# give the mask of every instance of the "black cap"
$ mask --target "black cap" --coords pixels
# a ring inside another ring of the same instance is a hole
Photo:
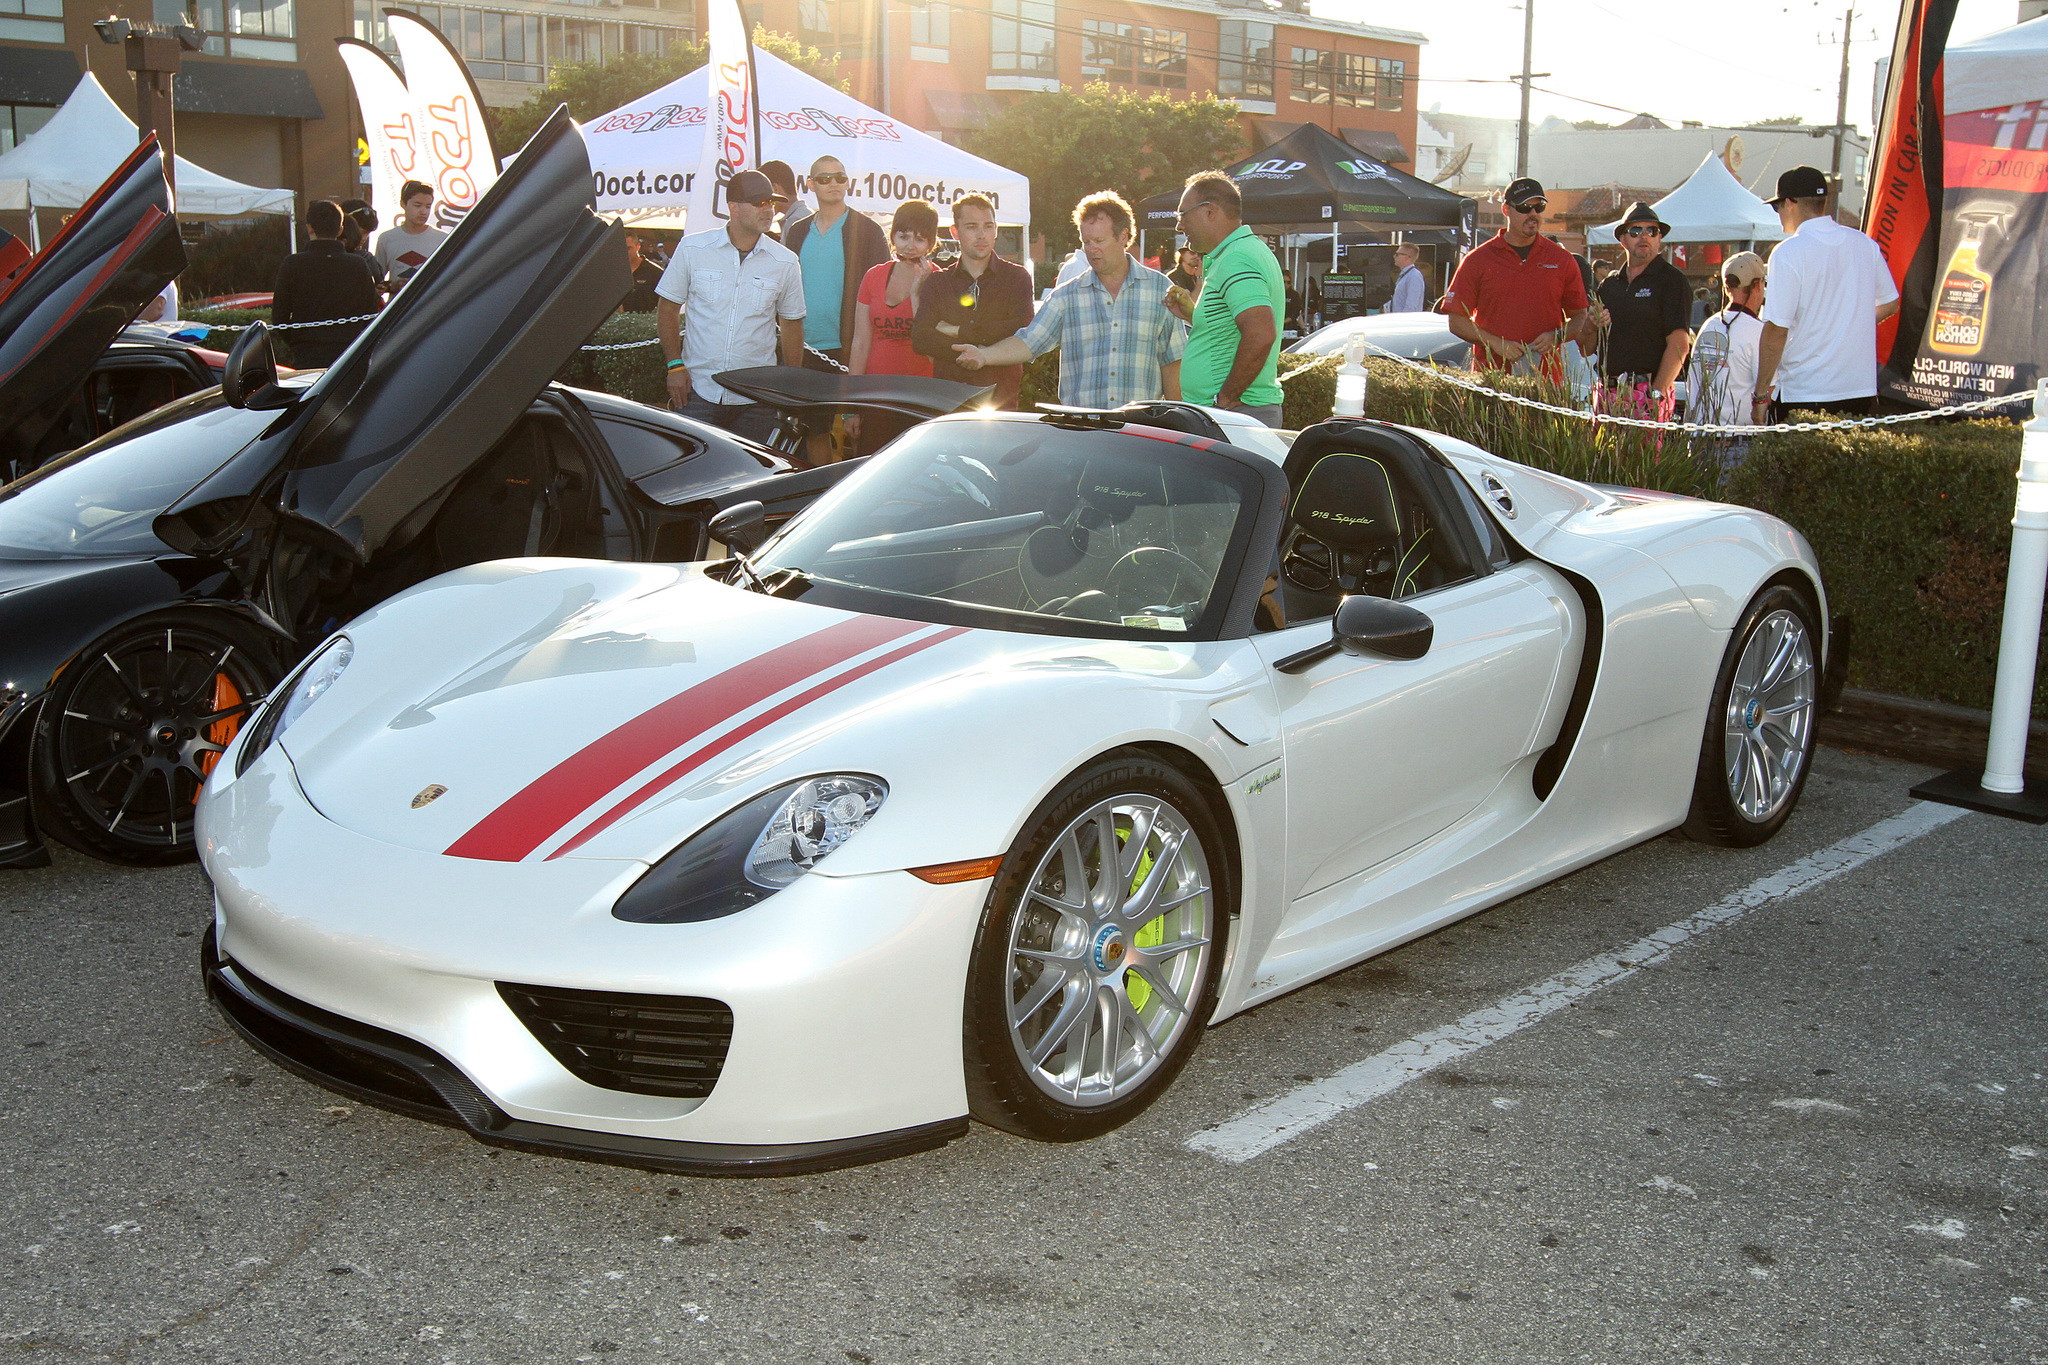
[[[1774,207],[1788,199],[1826,196],[1829,190],[1828,178],[1817,168],[1801,165],[1783,173],[1778,177],[1776,198],[1766,201]]]
[[[1534,197],[1547,197],[1544,187],[1537,179],[1522,176],[1509,184],[1503,194],[1503,203],[1512,206]]]
[[[776,196],[773,184],[766,175],[756,170],[743,170],[734,175],[726,186],[727,202],[756,203],[773,200]]]
[[[1659,218],[1655,210],[1643,201],[1636,201],[1631,204],[1621,220],[1615,226],[1617,231],[1632,225],[1643,224],[1655,225],[1667,237],[1671,231],[1670,226]]]

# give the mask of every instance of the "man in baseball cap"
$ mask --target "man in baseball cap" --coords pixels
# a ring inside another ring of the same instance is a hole
[[[1540,230],[1548,202],[1542,184],[1525,176],[1512,182],[1501,196],[1506,226],[1492,238],[1468,253],[1458,267],[1441,305],[1456,336],[1473,343],[1473,368],[1545,373],[1557,382],[1563,381],[1562,346],[1582,325],[1588,309],[1587,293],[1577,260],[1561,246],[1543,237]]]
[[[1688,420],[1714,425],[1747,426],[1756,424],[1750,399],[1754,389],[1764,325],[1756,317],[1765,300],[1765,263],[1755,252],[1740,252],[1726,259],[1721,270],[1724,307],[1703,323],[1694,342],[1688,373]],[[1732,470],[1747,452],[1746,438],[1739,443],[1718,443],[1723,470]]]
[[[1769,263],[1767,300],[1760,314],[1764,329],[1752,409],[1760,422],[1772,407],[1774,387],[1777,413],[1791,408],[1866,416],[1875,412],[1877,387],[1876,325],[1899,310],[1899,294],[1879,247],[1867,235],[1839,223],[1827,212],[1828,179],[1817,167],[1799,166],[1780,174],[1772,204],[1788,237],[1773,248]]]
[[[806,311],[798,256],[765,234],[777,209],[775,186],[761,171],[743,169],[725,184],[726,223],[684,237],[655,288],[658,334],[667,363],[667,389],[671,407],[688,417],[764,442],[772,432],[774,413],[717,384],[715,376],[723,371],[776,364],[778,334],[784,364],[802,365],[802,321]],[[691,322],[685,334],[679,324],[686,311]]]

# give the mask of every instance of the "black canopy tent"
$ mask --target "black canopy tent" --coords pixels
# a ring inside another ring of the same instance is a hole
[[[1294,231],[1338,231],[1340,225],[1379,232],[1424,229],[1463,230],[1465,246],[1476,223],[1476,203],[1388,166],[1318,126],[1307,123],[1283,139],[1224,171],[1239,185],[1243,198],[1242,222]],[[1141,228],[1174,230],[1179,190],[1149,197],[1140,208]]]

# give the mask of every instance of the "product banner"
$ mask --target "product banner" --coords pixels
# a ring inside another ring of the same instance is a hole
[[[1946,186],[1937,273],[1919,350],[1905,376],[1885,386],[1891,396],[1932,405],[2033,390],[2040,367],[2043,339],[2048,333],[2048,183],[2048,100],[1949,115],[1945,121],[1944,161]]]
[[[376,47],[353,38],[336,39],[338,52],[352,83],[363,124],[365,141],[369,149],[370,197],[383,228],[397,222],[400,189],[405,180],[414,178],[419,167],[418,138],[413,111],[402,76],[387,56]]]
[[[435,199],[430,224],[443,231],[452,231],[495,182],[499,170],[481,100],[467,66],[439,29],[404,10],[386,9],[385,14],[404,67],[406,92],[411,102],[417,161],[412,177],[435,187]],[[389,209],[377,205],[387,224],[395,223],[402,211],[395,201]]]
[[[757,168],[762,158],[758,80],[753,45],[737,0],[710,0],[708,19],[709,114],[704,122],[697,170],[709,173],[694,175],[687,181],[688,215],[693,231],[705,231],[714,221],[727,218],[724,193],[728,181],[742,170]]]

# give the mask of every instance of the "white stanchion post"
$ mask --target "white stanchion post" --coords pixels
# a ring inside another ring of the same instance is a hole
[[[2031,710],[2045,594],[2048,590],[2048,380],[2042,380],[2035,393],[2033,418],[2024,427],[2013,536],[1983,787],[1992,792],[2017,795],[2025,790],[2024,761]]]

